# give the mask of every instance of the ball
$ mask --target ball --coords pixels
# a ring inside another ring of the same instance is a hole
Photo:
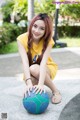
[[[28,94],[26,98],[25,96],[23,99],[23,105],[26,110],[30,113],[35,114],[40,114],[44,112],[45,112],[45,111],[47,108],[49,104],[49,96],[47,92],[44,93],[43,91],[40,95],[40,93],[37,94],[32,91],[34,91],[33,89],[30,93],[30,97]]]

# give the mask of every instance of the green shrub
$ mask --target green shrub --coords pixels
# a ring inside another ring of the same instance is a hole
[[[14,0],[6,0],[5,4],[2,4],[2,5],[0,10],[3,15],[3,21],[6,22],[10,22],[11,18],[11,16],[14,6]]]
[[[80,26],[58,26],[58,33],[59,37],[68,37],[66,36],[71,37],[80,37]]]
[[[4,23],[2,27],[0,27],[0,47],[4,45],[9,43],[10,42],[15,41],[17,36],[26,31],[27,28],[18,27],[16,24],[8,23]]]

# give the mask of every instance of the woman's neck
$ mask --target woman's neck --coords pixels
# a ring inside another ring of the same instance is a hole
[[[33,40],[34,43],[37,44],[41,41],[39,40]]]

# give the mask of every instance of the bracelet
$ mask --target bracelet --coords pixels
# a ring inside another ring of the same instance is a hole
[[[25,81],[25,82],[30,79],[32,78],[27,78]]]

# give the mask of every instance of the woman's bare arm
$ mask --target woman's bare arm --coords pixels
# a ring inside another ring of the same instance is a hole
[[[28,57],[25,49],[21,43],[19,42],[21,41],[17,41],[18,45],[18,47],[21,58],[23,64],[23,68],[25,77],[25,79],[31,78],[30,74],[29,65]],[[27,81],[25,82],[30,85],[31,84],[32,86],[32,83],[30,79]]]
[[[42,93],[40,92],[45,91],[43,86],[44,84],[45,79],[46,75],[46,64],[48,57],[49,57],[52,46],[53,45],[49,45],[46,50],[43,56],[40,66],[40,73],[38,85],[35,85],[34,87],[37,95],[38,92]]]
[[[46,64],[48,57],[49,57],[52,46],[53,45],[49,45],[46,50],[43,56],[40,66],[40,71],[39,84],[43,85],[44,83],[45,78],[46,74]]]

